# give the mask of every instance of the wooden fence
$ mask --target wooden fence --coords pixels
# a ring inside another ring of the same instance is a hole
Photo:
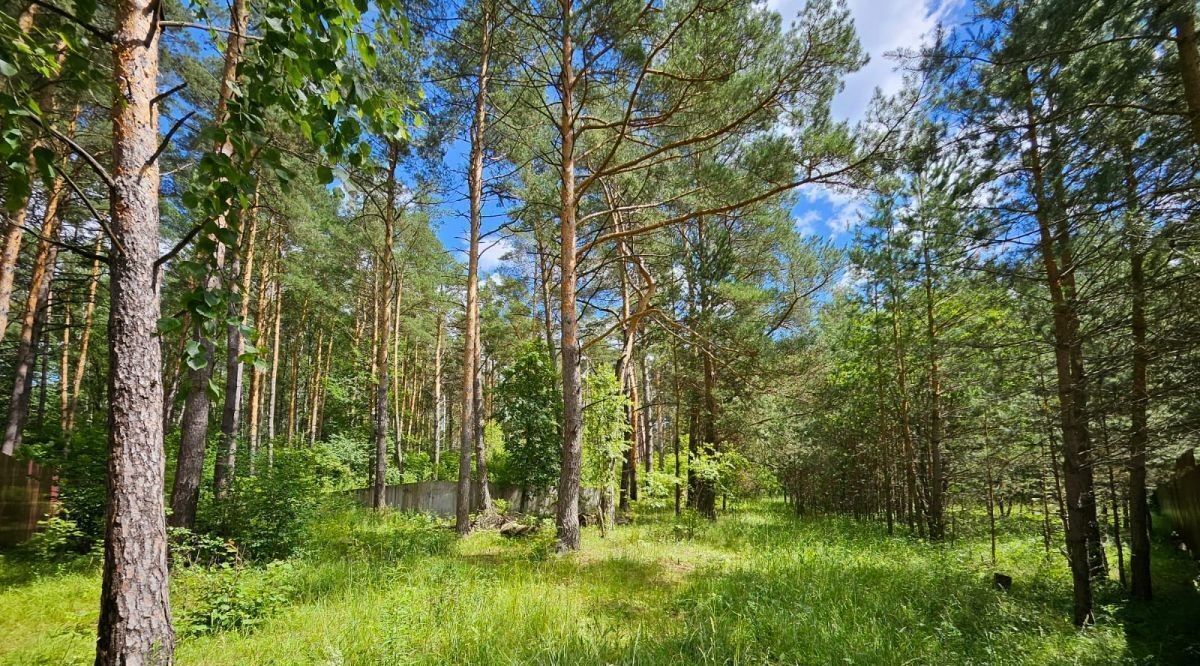
[[[1176,532],[1180,534],[1193,556],[1200,557],[1200,467],[1195,466],[1194,451],[1190,451],[1180,458],[1170,481],[1159,485],[1156,492],[1159,504],[1163,514],[1170,520]]]
[[[52,489],[52,474],[30,461],[22,461],[10,456],[0,454],[0,546],[9,546],[23,542],[31,536],[37,528],[37,523],[51,511]]]

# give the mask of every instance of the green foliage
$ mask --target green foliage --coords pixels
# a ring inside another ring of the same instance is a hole
[[[1200,598],[1193,586],[1195,564],[1163,542],[1155,550],[1156,600],[1140,608],[1108,592],[1096,626],[1079,632],[1064,617],[1070,598],[1069,578],[1058,558],[1043,553],[1035,524],[1022,523],[1002,536],[999,568],[1016,578],[1011,593],[991,588],[985,531],[964,532],[954,543],[934,547],[911,539],[888,537],[879,525],[839,518],[793,519],[784,507],[763,503],[732,511],[715,523],[696,516],[677,521],[666,512],[644,512],[638,525],[618,526],[603,541],[588,527],[581,556],[555,556],[551,528],[521,539],[505,539],[493,531],[480,531],[458,542],[442,522],[396,513],[349,509],[324,515],[312,526],[310,548],[284,565],[174,569],[171,583],[181,662],[219,665],[437,663],[508,664],[709,664],[726,663],[1080,665],[1190,664],[1198,646],[1193,628]],[[0,623],[2,664],[87,663],[94,657],[94,621],[99,569],[34,576],[23,563],[0,561]],[[677,535],[672,526],[691,523]]]
[[[686,484],[686,476],[682,474],[679,478],[672,472],[661,472],[653,468],[650,472],[640,472],[638,477],[639,487],[638,504],[648,507],[661,509],[673,504],[676,485]]]
[[[213,534],[192,531],[186,528],[168,526],[169,553],[173,567],[214,566],[241,562],[241,555],[235,542]]]
[[[38,530],[26,543],[22,544],[22,550],[36,562],[59,563],[72,560],[87,552],[89,547],[93,543],[74,521],[67,517],[65,510],[60,510],[58,514],[39,521]]]
[[[691,507],[686,507],[681,510],[680,515],[675,518],[671,525],[670,535],[674,538],[680,540],[693,540],[697,535],[709,521],[705,518],[695,509]]]
[[[411,451],[405,456],[402,475],[397,469],[396,483],[413,483],[427,480],[433,478],[434,472],[433,456],[429,452],[422,450]],[[391,479],[393,468],[388,468],[389,483],[392,483]]]
[[[178,573],[179,584],[183,587],[187,602],[175,622],[177,632],[184,637],[193,637],[230,630],[246,631],[254,628],[284,606],[294,592],[292,581],[296,567],[290,562],[273,562],[259,569],[223,564],[213,567],[186,568]]]
[[[608,488],[613,487],[616,482],[620,463],[628,447],[626,436],[629,428],[625,413],[628,401],[614,372],[610,367],[602,366],[592,370],[585,379],[584,394],[583,442],[584,446],[584,478],[585,482]]]
[[[66,448],[58,431],[37,433],[28,440],[22,451],[45,468],[58,470],[58,494],[60,505],[57,516],[72,523],[77,534],[71,541],[79,553],[86,552],[103,538],[106,503],[107,449],[107,434],[101,426],[82,428],[73,433]]]
[[[337,461],[336,471],[329,483],[331,487],[342,489],[362,487],[366,482],[365,473],[373,455],[373,446],[367,437],[356,432],[334,432],[327,437],[325,441],[317,444],[318,449],[327,453],[332,459]],[[335,471],[331,466],[330,471]]]
[[[505,371],[495,390],[499,423],[503,431],[505,457],[502,473],[497,479],[533,492],[544,491],[556,482],[561,459],[561,394],[557,387],[557,377],[552,363],[543,348],[530,344]]]
[[[229,497],[222,502],[210,504],[200,517],[200,525],[234,541],[245,556],[254,560],[267,560],[287,557],[304,543],[306,526],[333,497],[326,494],[345,470],[336,457],[320,448],[282,449],[276,452],[274,466],[262,466],[255,475],[243,474],[236,478]]]
[[[304,556],[330,560],[394,562],[417,556],[444,554],[451,549],[455,541],[454,534],[443,526],[440,520],[425,514],[411,514],[394,511],[378,512],[346,508],[339,511],[331,511],[312,523],[308,534],[309,538],[304,547]]]

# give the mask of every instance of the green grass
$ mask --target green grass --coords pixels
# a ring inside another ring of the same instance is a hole
[[[232,572],[180,571],[173,578],[173,603],[181,633],[177,656],[180,664],[1029,664],[1200,663],[1200,603],[1194,563],[1162,546],[1157,554],[1158,600],[1148,606],[1127,605],[1114,584],[1101,590],[1098,625],[1080,633],[1069,624],[1070,584],[1061,555],[1044,556],[1034,522],[1012,518],[1001,540],[997,566],[986,564],[987,538],[958,538],[953,544],[931,546],[900,536],[889,537],[879,525],[834,518],[796,520],[775,504],[760,504],[733,511],[684,539],[669,515],[643,515],[604,539],[589,528],[580,554],[553,555],[548,533],[511,542],[489,531],[455,542],[448,529],[417,518],[356,511],[332,515],[317,525],[304,553],[282,564]],[[47,573],[10,561],[0,563],[0,664],[90,664],[99,583],[95,566]],[[195,619],[223,603],[243,604],[251,599],[250,622],[238,628],[205,632],[195,629]],[[1010,594],[990,588],[992,571],[1011,573],[1016,581]]]

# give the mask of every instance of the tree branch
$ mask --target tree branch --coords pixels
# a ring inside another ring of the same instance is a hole
[[[41,7],[70,21],[81,27],[106,42],[111,44],[114,38],[114,34],[103,30],[91,24],[84,21],[70,12],[49,3],[39,0],[32,0],[32,4]]]
[[[103,216],[102,217],[68,172],[58,166],[54,166],[55,170],[59,172],[72,190],[84,203],[102,229],[109,238],[118,254],[124,254],[124,249],[122,245]],[[97,258],[94,254],[91,258]],[[107,263],[108,259],[103,259]]]
[[[143,166],[143,169],[147,168],[152,165],[165,150],[169,144],[173,136],[178,130],[189,118],[195,114],[195,109],[187,113],[174,124],[168,132],[156,150],[147,160]]]

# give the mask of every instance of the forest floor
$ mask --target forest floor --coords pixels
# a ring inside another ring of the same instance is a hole
[[[1046,557],[1035,517],[1011,517],[999,543],[998,564],[990,565],[986,533],[934,547],[903,536],[888,536],[881,525],[832,518],[794,519],[781,505],[763,503],[729,511],[715,525],[648,511],[605,538],[589,527],[579,554],[553,555],[549,526],[536,536],[511,540],[483,531],[458,543],[444,524],[404,515],[376,516],[364,510],[343,511],[320,522],[300,555],[268,566],[177,568],[172,585],[180,664],[934,664],[1200,664],[1200,598],[1196,564],[1161,541],[1156,546],[1156,602],[1140,608],[1126,603],[1115,583],[1100,590],[1098,625],[1081,633],[1068,624],[1070,596],[1067,568],[1057,550]],[[100,580],[95,564],[38,569],[10,558],[0,560],[0,664],[90,664]],[[1011,593],[991,588],[995,570],[1014,576]]]

